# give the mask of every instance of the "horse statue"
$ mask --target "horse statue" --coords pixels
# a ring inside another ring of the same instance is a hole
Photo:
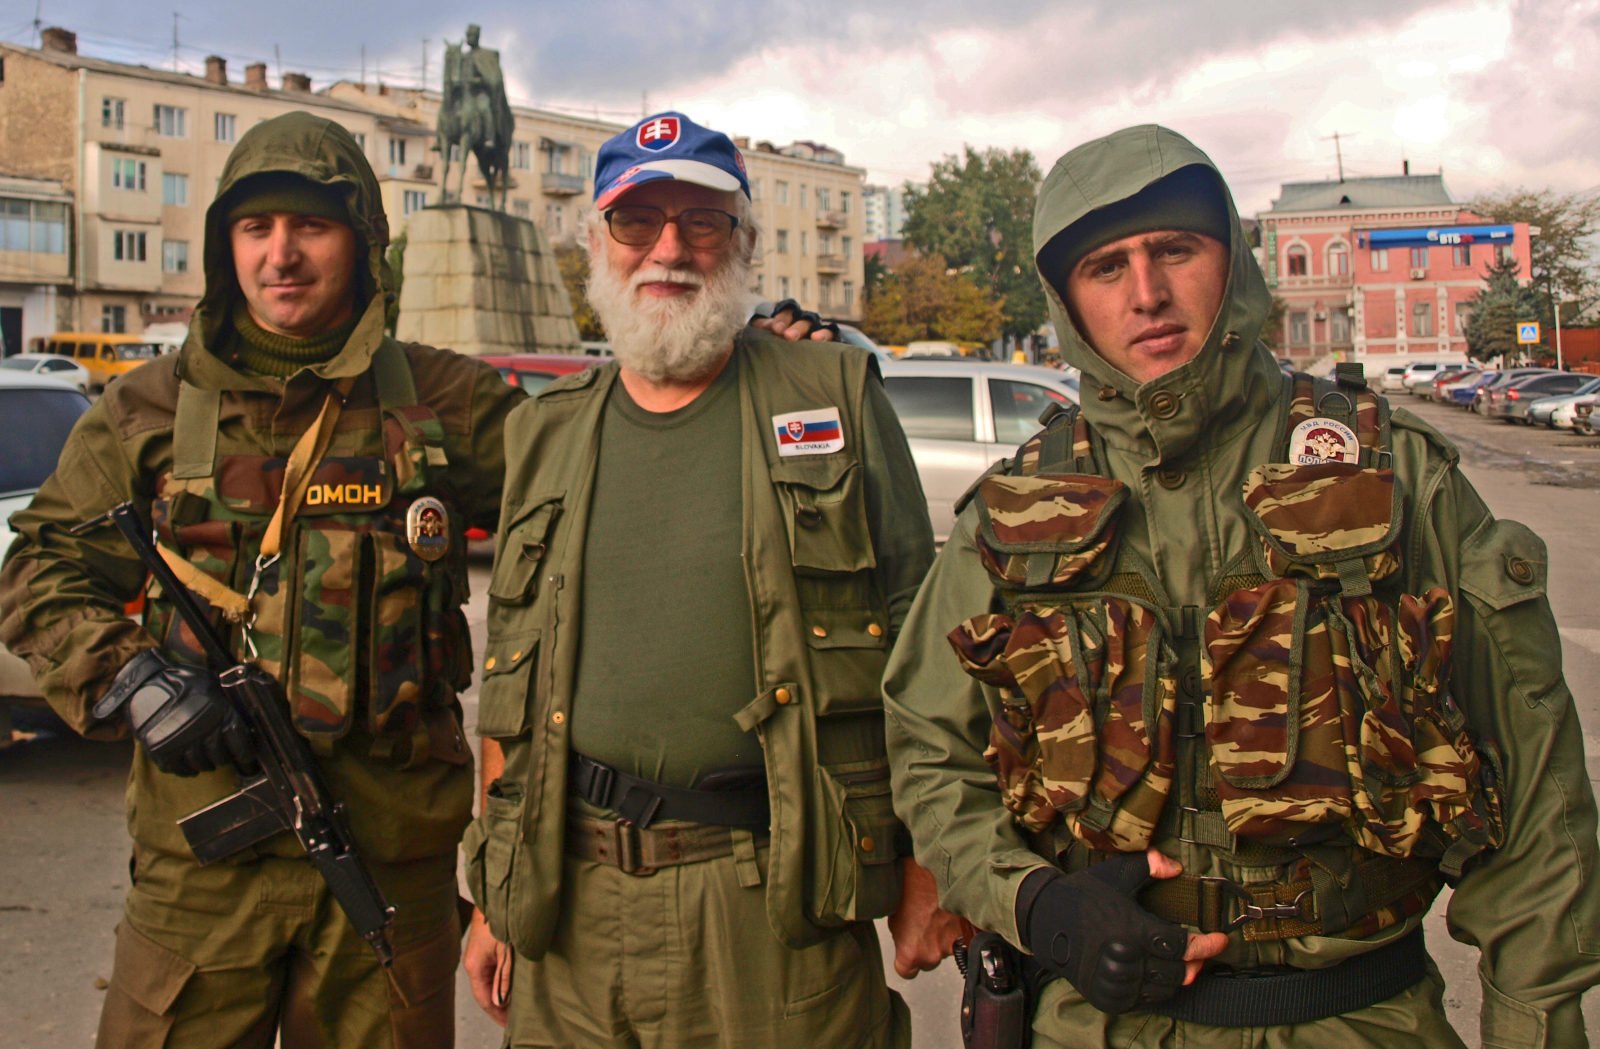
[[[505,92],[498,51],[478,47],[479,26],[468,25],[464,44],[446,44],[442,98],[437,118],[435,147],[442,158],[441,188],[443,200],[463,201],[469,154],[475,157],[487,185],[490,206],[505,211],[511,143],[514,133],[514,121]],[[460,169],[453,195],[449,183],[452,161],[459,161]]]

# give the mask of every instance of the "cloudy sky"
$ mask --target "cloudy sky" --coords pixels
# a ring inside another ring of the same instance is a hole
[[[179,67],[198,70],[206,53],[223,54],[236,73],[250,60],[311,74],[316,85],[362,76],[406,84],[437,77],[443,40],[459,40],[469,19],[482,25],[484,45],[501,50],[513,101],[627,122],[649,109],[677,108],[718,129],[781,143],[807,138],[836,146],[875,183],[923,179],[930,163],[964,145],[1030,148],[1045,169],[1072,145],[1128,124],[1155,121],[1177,128],[1210,152],[1232,184],[1245,215],[1268,207],[1280,183],[1336,176],[1336,133],[1346,175],[1369,175],[1442,170],[1457,199],[1502,186],[1600,189],[1600,0],[1374,0],[1178,3],[1173,0],[798,0],[583,0],[483,0],[447,5],[426,0],[350,0],[338,5],[291,0],[245,6],[232,0],[174,0],[162,5],[103,0],[19,0],[0,8],[0,39],[32,44],[34,7],[41,23],[74,29],[85,54],[172,68],[175,21]]]

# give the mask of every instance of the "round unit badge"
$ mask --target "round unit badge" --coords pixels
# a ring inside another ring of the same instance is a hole
[[[1353,430],[1343,423],[1324,417],[1314,417],[1297,425],[1292,432],[1289,444],[1289,463],[1297,465],[1313,465],[1327,463],[1358,463],[1360,455],[1359,441]]]
[[[406,534],[408,543],[415,554],[425,560],[431,562],[442,558],[448,550],[450,541],[448,513],[442,501],[432,497],[422,497],[414,501],[407,510],[406,521]]]

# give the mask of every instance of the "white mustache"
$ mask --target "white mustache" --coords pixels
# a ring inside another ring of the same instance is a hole
[[[634,290],[647,283],[673,283],[700,288],[705,285],[704,277],[692,270],[657,266],[648,266],[634,272],[629,282],[629,289]]]

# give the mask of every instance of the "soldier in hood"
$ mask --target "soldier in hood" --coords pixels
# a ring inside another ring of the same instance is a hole
[[[1040,188],[1035,221],[1036,260],[1066,361],[1082,370],[1083,405],[1061,413],[975,485],[907,620],[884,680],[896,804],[947,906],[1014,944],[1030,997],[1035,1046],[1461,1046],[1442,1009],[1443,983],[1422,942],[1421,920],[1442,884],[1452,884],[1451,933],[1481,949],[1485,1046],[1584,1046],[1580,995],[1600,977],[1595,808],[1548,601],[1545,547],[1525,526],[1494,519],[1457,467],[1456,449],[1422,421],[1386,405],[1347,367],[1330,380],[1283,376],[1259,337],[1271,300],[1219,173],[1205,155],[1173,131],[1145,125],[1095,140],[1064,155]]]
[[[452,352],[387,339],[383,324],[393,299],[386,221],[375,177],[353,136],[332,121],[295,111],[253,127],[230,154],[205,221],[206,290],[178,357],[155,360],[115,383],[78,423],[54,474],[14,522],[17,538],[0,577],[0,636],[28,660],[49,702],[72,727],[93,738],[136,737],[128,800],[133,872],[100,1026],[102,1046],[414,1047],[433,1049],[453,1043],[453,979],[460,939],[455,870],[457,842],[471,815],[473,775],[457,695],[471,680],[463,529],[495,524],[503,478],[503,420],[522,396],[489,367]],[[161,548],[220,614],[237,658],[253,657],[278,680],[383,895],[395,909],[393,968],[385,972],[287,832],[206,867],[197,863],[176,821],[234,792],[252,746],[162,593],[154,590],[142,623],[122,612],[145,585],[145,570],[111,527],[74,535],[66,529],[130,500],[153,525]],[[301,499],[284,502],[286,462],[308,432],[327,438],[303,463],[309,479]],[[111,692],[134,698],[112,710],[97,702]]]

